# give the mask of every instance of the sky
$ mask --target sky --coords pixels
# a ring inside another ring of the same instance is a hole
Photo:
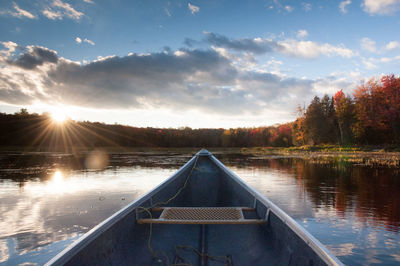
[[[0,112],[13,113],[24,107],[30,112],[64,112],[70,119],[95,121],[145,127],[166,127],[219,128],[265,126],[294,121],[298,105],[306,107],[314,96],[332,95],[340,89],[349,94],[362,82],[386,74],[400,75],[400,0],[325,0],[313,1],[289,0],[219,1],[103,0],[16,0],[0,2]]]

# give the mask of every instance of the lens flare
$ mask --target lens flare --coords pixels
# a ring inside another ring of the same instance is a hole
[[[103,169],[107,167],[109,163],[109,158],[107,152],[103,151],[103,150],[98,149],[93,151],[86,157],[85,164],[86,168],[91,169]]]

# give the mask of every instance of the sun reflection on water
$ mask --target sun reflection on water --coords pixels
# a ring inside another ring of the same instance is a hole
[[[63,181],[63,175],[61,171],[57,170],[53,175],[52,180],[55,183],[59,183]]]
[[[52,176],[51,180],[48,183],[46,187],[46,192],[48,192],[58,194],[64,193],[67,188],[65,185],[64,176],[61,170],[56,170]]]

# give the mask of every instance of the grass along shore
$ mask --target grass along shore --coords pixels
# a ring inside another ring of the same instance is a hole
[[[337,163],[341,164],[346,163],[373,166],[380,166],[400,168],[400,147],[355,146],[320,145],[318,146],[282,147],[253,147],[249,148],[233,147],[225,148],[217,147],[215,148],[211,147],[207,149],[218,156],[218,154],[238,154],[259,157],[271,158],[276,156],[283,157],[293,157],[306,159],[313,163],[327,164],[330,163]],[[86,153],[91,151],[100,149],[108,153],[140,153],[147,154],[151,153],[160,154],[184,154],[193,155],[202,148],[196,147],[176,148],[140,147],[99,147],[87,148],[79,147],[69,148],[68,151],[61,151],[46,149],[38,149],[34,147],[0,147],[0,153],[31,153],[41,152],[72,154]]]
[[[330,163],[346,163],[370,166],[380,166],[400,168],[400,148],[394,147],[379,148],[375,146],[351,146],[323,145],[318,146],[307,146],[283,148],[267,147],[245,148],[240,148],[240,153],[258,156],[267,156],[276,155],[301,158],[306,159],[313,163],[327,164]]]

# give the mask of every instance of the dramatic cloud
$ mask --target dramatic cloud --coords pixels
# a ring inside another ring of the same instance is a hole
[[[9,64],[17,66],[28,70],[36,68],[38,66],[40,66],[47,62],[50,63],[57,63],[58,61],[58,57],[56,52],[51,50],[44,47],[36,46],[28,46],[26,52],[20,55],[17,59],[13,60],[11,59],[7,60]]]
[[[362,39],[361,38],[360,45],[361,43],[361,48],[364,50],[371,52],[376,52],[376,42],[366,37]]]
[[[336,55],[347,58],[354,56],[354,52],[342,45],[340,46],[336,46],[329,44],[321,44],[310,41],[301,41],[289,39],[281,41],[276,41],[272,39],[265,39],[257,38],[251,39],[247,38],[243,39],[230,39],[225,36],[213,33],[205,33],[205,37],[206,41],[215,46],[222,47],[239,51],[251,52],[253,53],[260,54],[270,52],[275,52],[287,55],[293,57],[298,57],[311,59],[316,58],[322,55],[329,56]]]
[[[192,14],[194,14],[200,11],[200,8],[197,6],[193,5],[190,3],[188,3],[188,7]]]
[[[36,16],[29,12],[20,8],[16,3],[13,3],[13,7],[15,10],[15,12],[11,11],[8,13],[15,17],[20,18],[24,18],[35,19],[36,17]]]
[[[389,15],[394,13],[399,10],[400,6],[400,0],[364,0],[363,4],[364,10],[368,13],[372,15],[376,14],[381,15]]]
[[[342,13],[347,13],[347,9],[348,5],[349,5],[353,2],[350,0],[346,0],[341,2],[340,1],[339,8]]]
[[[46,7],[42,12],[43,15],[52,20],[61,20],[65,17],[71,18],[72,19],[77,20],[81,19],[81,17],[85,14],[81,12],[74,9],[69,3],[65,3],[60,0],[54,0],[51,5],[51,7]]]
[[[400,47],[400,42],[396,41],[392,41],[390,42],[386,45],[386,49],[390,51],[392,50],[399,49]]]
[[[207,42],[218,47],[224,47],[235,50],[240,51],[245,51],[252,52],[258,54],[267,53],[265,52],[270,52],[276,48],[277,44],[275,41],[258,38],[252,39],[237,39],[239,40],[229,39],[228,37],[218,34],[206,32],[205,34],[205,38]]]
[[[58,57],[56,52],[43,47],[29,46],[21,54],[3,53],[2,67],[6,70],[0,73],[0,95],[2,103],[27,105],[36,101],[49,104],[56,103],[82,107],[116,109],[126,108],[143,109],[165,108],[171,110],[192,110],[223,115],[234,115],[250,113],[257,114],[270,110],[291,113],[298,103],[310,99],[314,92],[313,87],[314,81],[303,79],[285,78],[277,74],[242,69],[236,67],[232,61],[213,50],[180,50],[167,52],[144,54],[132,54],[124,57],[112,56],[104,58],[85,64],[77,63]],[[15,46],[6,44],[11,49]]]

